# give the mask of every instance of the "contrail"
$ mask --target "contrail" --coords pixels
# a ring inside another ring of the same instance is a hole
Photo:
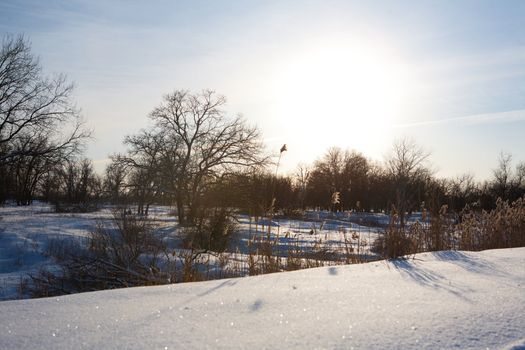
[[[396,128],[407,128],[420,126],[445,124],[456,123],[468,125],[478,124],[495,123],[509,122],[525,120],[525,109],[519,109],[517,110],[473,115],[451,118],[437,119],[433,120],[405,123],[392,125]]]

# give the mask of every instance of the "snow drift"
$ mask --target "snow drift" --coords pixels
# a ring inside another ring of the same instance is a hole
[[[0,349],[66,349],[79,348],[106,349],[124,348],[129,349],[244,348],[357,348],[397,348],[401,349],[442,348],[525,348],[525,247],[479,252],[448,251],[418,254],[413,259],[375,262],[366,264],[322,268],[242,278],[152,287],[143,287],[88,293],[52,298],[0,302]]]

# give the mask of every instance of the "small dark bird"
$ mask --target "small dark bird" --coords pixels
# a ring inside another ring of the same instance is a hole
[[[285,151],[287,151],[287,147],[285,143],[281,148],[280,150],[280,154],[281,153]]]

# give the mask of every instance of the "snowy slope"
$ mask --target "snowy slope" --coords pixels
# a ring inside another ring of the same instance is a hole
[[[281,348],[396,348],[400,349],[443,348],[525,348],[525,248],[478,252],[443,252],[419,254],[416,259],[323,268],[244,278],[154,287],[146,287],[80,294],[56,298],[0,302],[0,349],[72,349],[85,348],[100,349],[133,348],[156,349],[217,348]]]

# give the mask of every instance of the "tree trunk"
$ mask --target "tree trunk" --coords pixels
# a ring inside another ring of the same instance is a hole
[[[179,225],[183,225],[185,224],[184,207],[182,199],[180,195],[178,193],[177,195],[176,202],[178,219],[179,221]]]

